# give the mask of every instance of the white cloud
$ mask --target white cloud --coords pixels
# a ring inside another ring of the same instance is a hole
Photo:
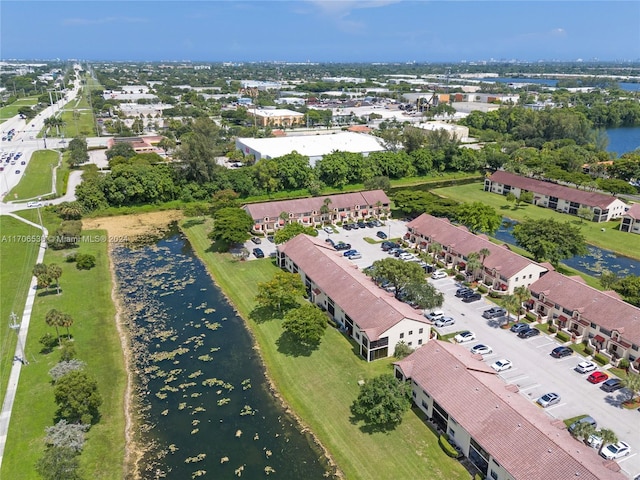
[[[361,32],[366,28],[365,24],[359,21],[346,18],[355,10],[360,9],[380,8],[400,2],[402,0],[305,0],[310,4],[316,7],[320,14],[326,17],[331,21],[335,22],[338,28],[346,32],[353,33]]]

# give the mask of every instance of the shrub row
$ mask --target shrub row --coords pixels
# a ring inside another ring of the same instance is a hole
[[[443,433],[439,438],[439,443],[444,452],[450,457],[455,458],[459,457],[458,456],[458,451],[452,446],[448,440],[448,439]]]

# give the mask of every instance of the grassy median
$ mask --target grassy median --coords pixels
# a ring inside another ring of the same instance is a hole
[[[6,198],[8,201],[32,199],[47,195],[52,192],[53,168],[58,164],[59,158],[58,152],[50,150],[41,150],[33,153],[31,158],[26,166],[18,165],[11,168],[20,169],[25,169],[24,174],[20,181],[11,191]]]
[[[270,377],[285,400],[311,429],[330,453],[348,479],[386,478],[409,479],[425,477],[455,479],[469,478],[469,474],[458,462],[446,456],[438,444],[438,439],[413,411],[407,413],[401,425],[389,433],[365,433],[358,425],[351,423],[349,407],[358,394],[358,381],[391,371],[391,359],[368,363],[358,357],[348,339],[335,329],[329,328],[318,350],[307,356],[294,356],[280,351],[276,342],[283,331],[278,319],[258,323],[248,319],[247,324],[255,336]],[[187,221],[183,223],[183,229],[200,257],[206,264],[217,284],[231,300],[243,318],[247,319],[254,306],[258,283],[270,279],[278,269],[271,259],[238,261],[227,254],[214,253],[207,235],[210,228],[209,222]]]
[[[584,221],[572,215],[560,213],[550,209],[523,203],[518,207],[511,203],[507,202],[505,196],[484,191],[482,182],[464,185],[434,189],[431,193],[463,202],[471,202],[478,201],[493,207],[505,217],[518,221],[522,221],[526,218],[537,220],[550,218],[562,222],[569,222],[580,227],[587,243],[606,249],[625,256],[640,259],[640,243],[631,239],[633,235],[628,233],[619,231],[619,220],[603,223]]]
[[[78,270],[74,263],[64,262],[68,250],[47,250],[44,263],[56,263],[64,269],[60,282],[62,293],[57,295],[54,288],[47,292],[39,292],[33,310],[26,348],[30,364],[23,369],[14,406],[0,478],[15,479],[38,478],[34,466],[44,449],[44,428],[54,424],[55,405],[52,386],[48,371],[59,361],[60,353],[57,348],[47,354],[41,353],[40,338],[47,332],[55,334],[55,329],[46,325],[44,318],[51,307],[72,315],[74,322],[70,329],[76,351],[76,357],[87,364],[86,370],[97,379],[103,401],[100,422],[92,427],[80,461],[82,478],[119,480],[123,479],[124,437],[124,395],[126,380],[124,360],[114,320],[115,310],[111,300],[111,280],[106,243],[83,243],[76,251],[96,255],[96,266],[90,270]],[[100,235],[103,231],[84,231],[84,235]]]

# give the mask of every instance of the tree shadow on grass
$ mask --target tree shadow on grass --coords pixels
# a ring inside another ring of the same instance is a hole
[[[187,220],[182,224],[183,229],[184,228],[190,228],[195,226],[204,224],[206,219],[202,218],[192,218]]]
[[[389,433],[394,430],[399,425],[394,423],[381,424],[377,424],[367,423],[363,416],[357,415],[352,412],[351,416],[349,418],[350,423],[357,426],[361,432],[366,434],[385,433]]]
[[[281,335],[276,342],[279,352],[285,355],[296,357],[303,356],[308,357],[318,348],[319,344],[307,344],[303,343],[295,336],[290,333],[285,331]]]
[[[257,323],[263,323],[272,320],[276,318],[281,318],[282,314],[275,310],[269,307],[257,306],[249,313],[249,318]]]
[[[51,290],[46,290],[38,289],[40,290],[37,294],[38,297],[44,297],[52,295],[57,295],[57,291],[55,289]],[[59,293],[62,293],[62,289],[61,292]]]

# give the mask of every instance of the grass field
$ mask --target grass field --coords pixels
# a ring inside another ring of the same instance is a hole
[[[27,97],[21,98],[17,100],[13,103],[9,105],[0,108],[0,123],[1,123],[13,117],[18,114],[19,108],[26,105],[32,106],[37,103],[37,95],[32,97]]]
[[[348,479],[392,478],[397,479],[431,478],[466,479],[470,476],[459,463],[445,455],[438,444],[437,438],[414,411],[407,413],[401,425],[389,433],[367,433],[351,422],[349,408],[358,393],[358,381],[391,371],[391,359],[367,363],[354,353],[353,346],[346,337],[333,328],[328,328],[319,349],[307,356],[293,356],[280,352],[276,343],[282,332],[278,319],[259,323],[249,319],[248,324],[255,335],[270,376],[286,401],[311,429],[329,451]],[[270,279],[278,269],[270,259],[241,262],[226,254],[213,253],[207,234],[209,225],[186,221],[183,228],[198,254],[205,262],[217,283],[232,301],[242,316],[247,319],[255,305],[254,300],[258,283]]]
[[[0,332],[2,332],[0,346],[0,405],[4,400],[5,392],[16,347],[17,333],[9,329],[10,316],[13,311],[18,317],[18,324],[21,319],[31,279],[31,272],[36,262],[40,230],[26,224],[8,216],[0,216],[0,292]]]
[[[619,231],[619,221],[613,221],[605,223],[598,223],[581,220],[575,216],[559,213],[547,208],[538,207],[528,204],[522,204],[517,208],[512,204],[507,202],[504,196],[483,191],[482,182],[464,185],[434,189],[433,193],[441,196],[448,197],[461,202],[469,202],[478,201],[493,207],[505,217],[518,221],[530,218],[536,220],[550,218],[563,222],[568,222],[579,226],[588,243],[633,258],[640,259],[640,242],[630,239],[630,234]]]
[[[56,295],[54,288],[50,294],[38,295],[34,306],[26,348],[30,364],[23,369],[15,403],[0,478],[15,479],[27,479],[38,478],[33,466],[44,449],[44,427],[52,425],[56,406],[53,397],[53,390],[48,373],[49,369],[59,361],[58,349],[43,355],[38,341],[45,332],[56,333],[44,323],[45,313],[52,308],[71,314],[75,321],[69,332],[73,337],[78,358],[87,364],[86,370],[96,377],[103,400],[100,410],[102,417],[99,423],[92,428],[80,459],[82,478],[119,480],[123,478],[124,432],[124,408],[123,401],[126,376],[120,341],[114,322],[114,307],[111,300],[111,281],[106,243],[88,243],[80,245],[78,251],[95,255],[98,264],[91,270],[77,270],[74,263],[66,263],[63,257],[68,251],[46,250],[45,263],[58,263],[64,270],[60,280],[62,295]],[[103,232],[85,230],[84,234],[93,235]]]
[[[52,183],[53,167],[58,164],[59,156],[58,152],[49,150],[41,150],[33,153],[31,158],[28,163],[25,171],[19,183],[11,190],[7,196],[6,200],[23,200],[36,198],[40,196],[44,196],[52,191]]]

